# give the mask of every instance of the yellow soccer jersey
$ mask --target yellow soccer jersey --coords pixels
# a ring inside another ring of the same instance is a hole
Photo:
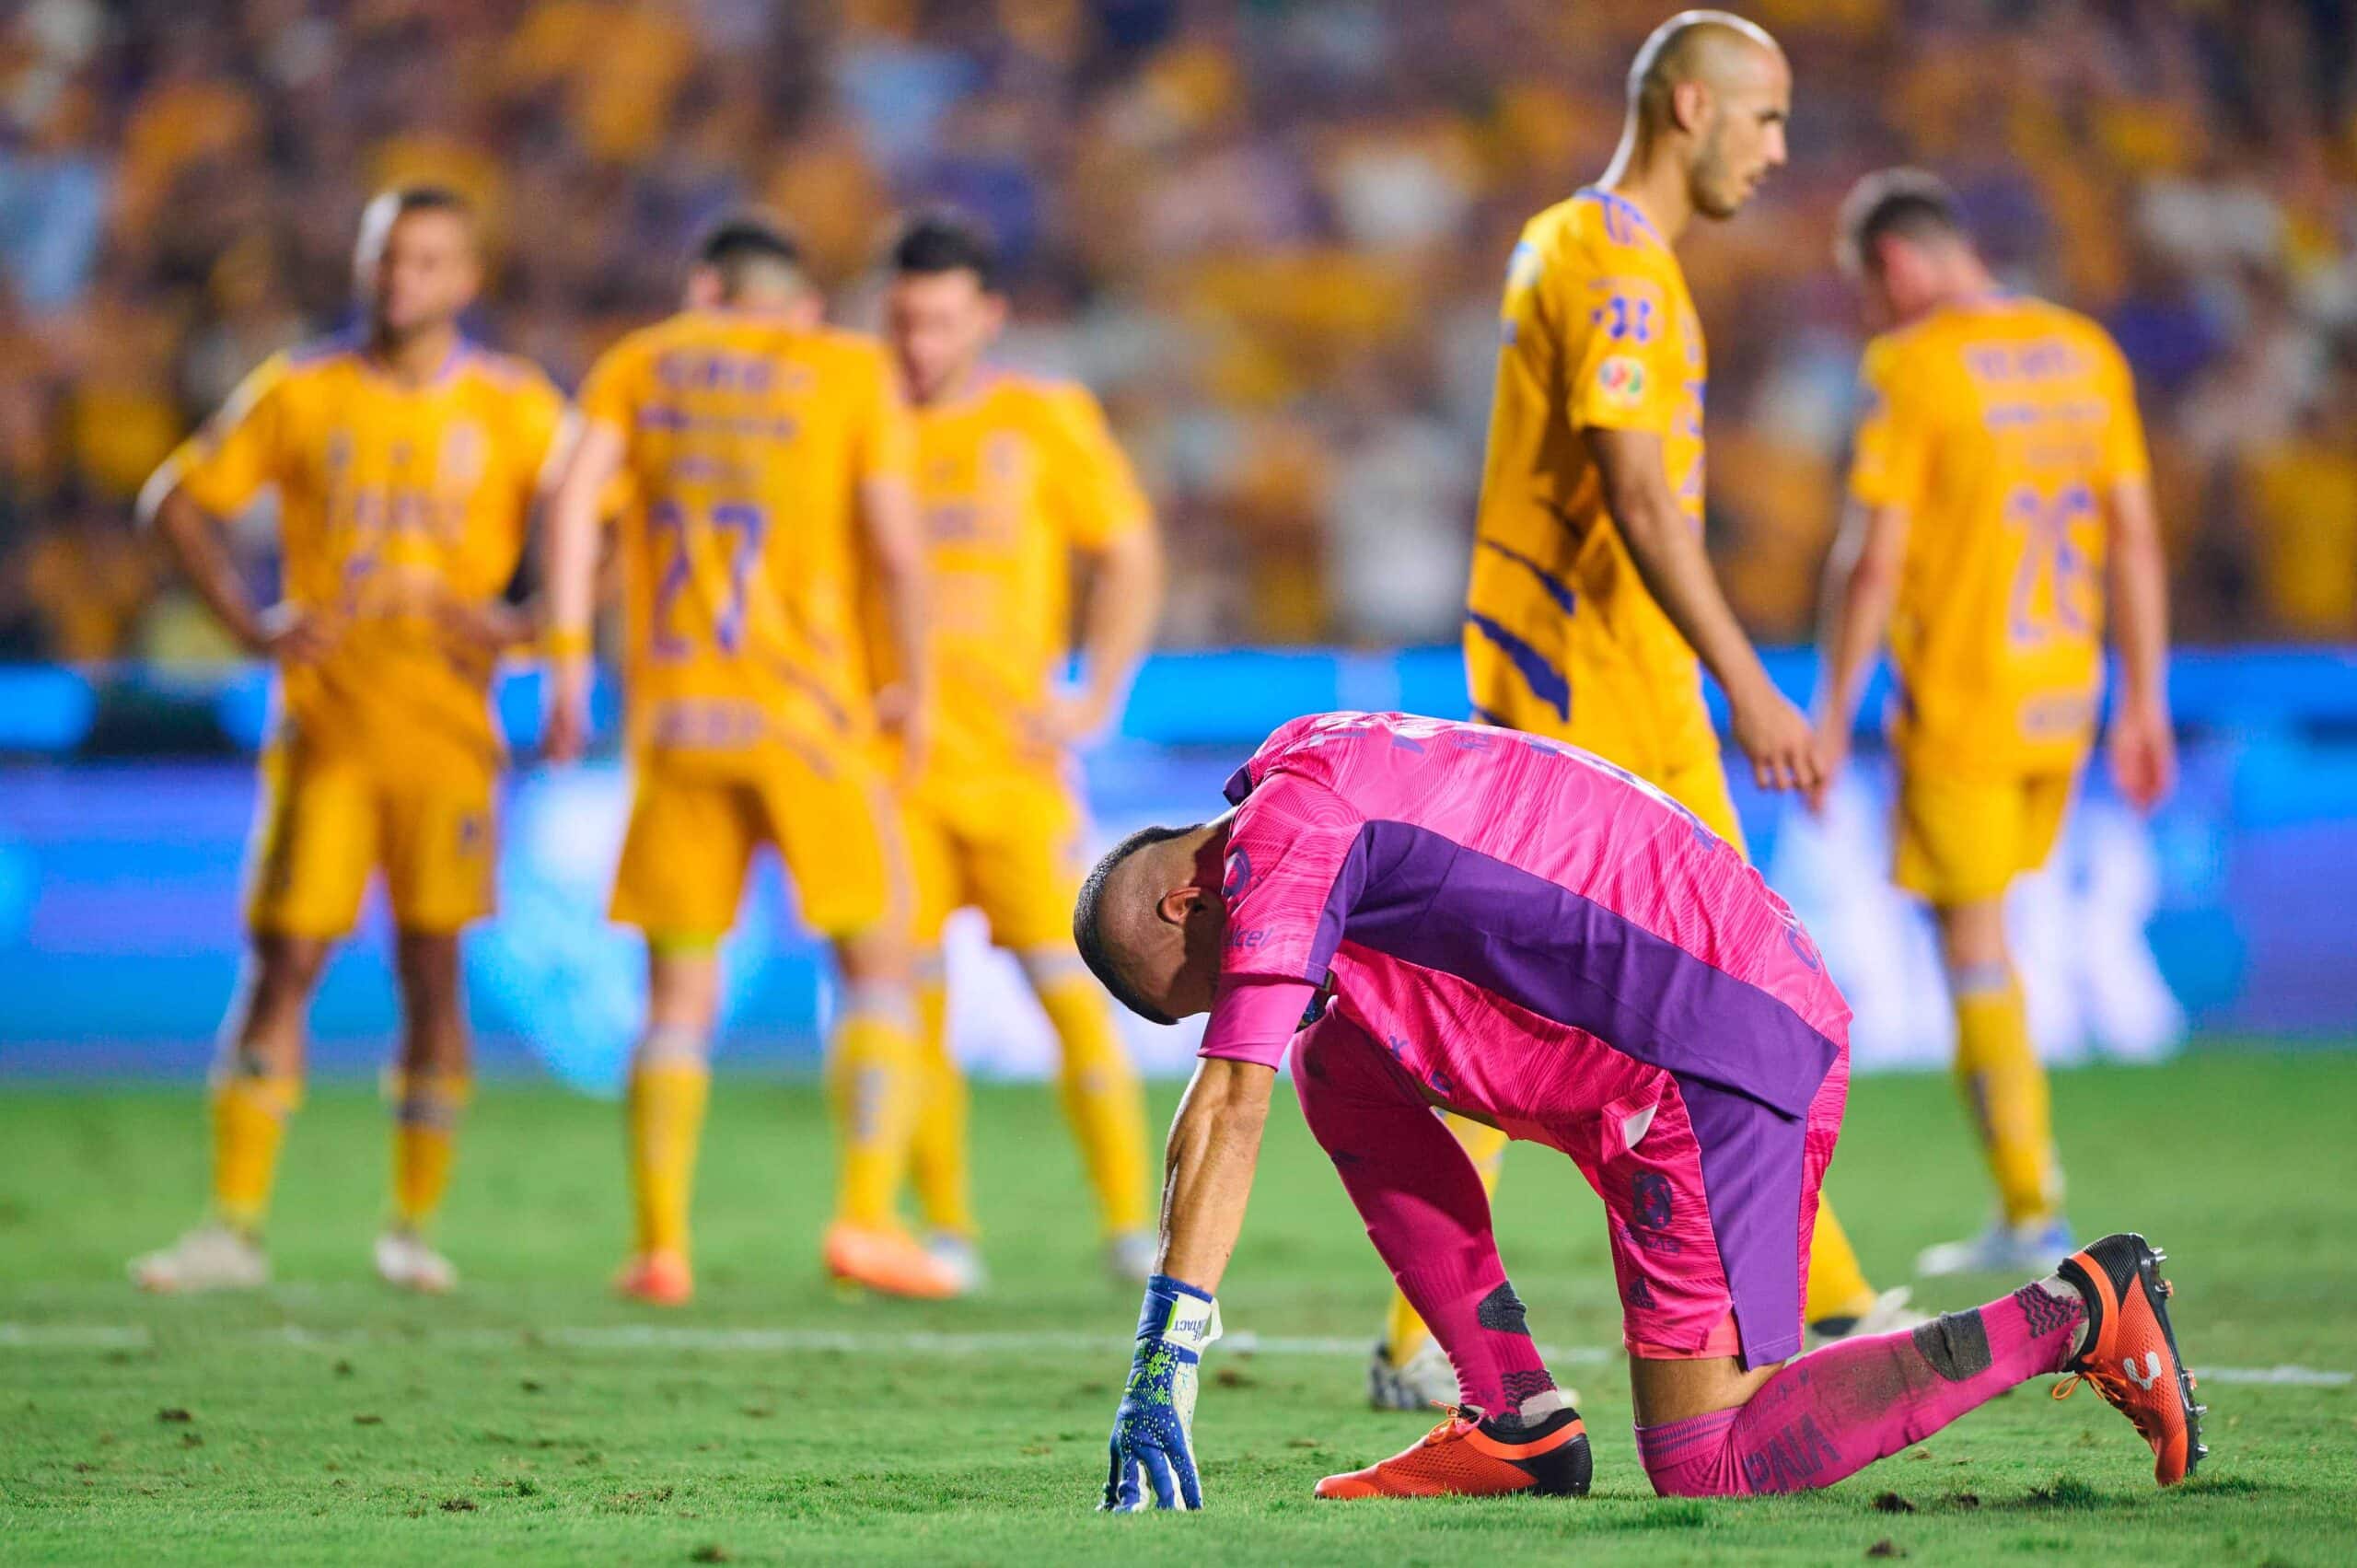
[[[493,663],[444,634],[434,611],[442,600],[479,603],[497,598],[513,576],[524,547],[531,507],[564,420],[563,400],[544,375],[528,362],[463,344],[432,382],[406,388],[376,366],[356,340],[333,339],[271,359],[252,374],[212,421],[169,459],[168,473],[197,505],[218,517],[238,514],[266,487],[279,494],[284,598],[339,621],[341,635],[324,661],[283,671],[284,726],[308,747],[357,751],[381,766],[430,772],[454,756],[495,764],[502,748],[486,698]]]
[[[871,690],[861,624],[861,485],[876,479],[907,480],[911,469],[911,427],[882,346],[865,336],[828,329],[808,330],[726,311],[689,311],[623,339],[596,365],[580,395],[584,418],[623,434],[631,505],[621,525],[628,611],[627,675],[633,747],[705,772],[757,774],[765,750],[780,743],[807,752],[863,742],[873,733]]]
[[[1602,494],[1601,478],[1582,434],[1587,427],[1651,431],[1661,436],[1669,486],[1699,529],[1703,493],[1702,413],[1707,366],[1701,327],[1674,253],[1638,208],[1613,193],[1589,189],[1531,219],[1511,258],[1502,313],[1503,334],[1483,474],[1465,633],[1468,678],[1478,716],[1579,738],[1581,674],[1634,674],[1664,702],[1701,711],[1696,656],[1643,586]]]
[[[1999,296],[1942,310],[1868,345],[1862,371],[1868,404],[1858,430],[1850,493],[1863,505],[1903,507],[1909,517],[1908,543],[1889,639],[1900,691],[1891,726],[1902,757],[1968,773],[2012,774],[2075,767],[2092,741],[2101,682],[2107,504],[2114,486],[2146,476],[2148,461],[2126,361],[2098,325],[2034,298]]]
[[[955,403],[917,412],[918,492],[925,528],[931,620],[927,638],[935,705],[926,783],[942,784],[1005,768],[1053,763],[1027,747],[1021,719],[1042,709],[1071,647],[1071,557],[1150,526],[1149,506],[1093,395],[1077,385],[999,375]]]

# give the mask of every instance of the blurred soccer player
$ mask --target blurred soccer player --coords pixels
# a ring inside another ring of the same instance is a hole
[[[919,491],[926,533],[933,715],[926,764],[903,798],[915,885],[918,994],[924,1042],[924,1097],[911,1151],[914,1183],[934,1250],[973,1286],[982,1278],[969,1192],[966,1086],[947,1046],[941,932],[950,912],[972,904],[988,917],[993,941],[1015,955],[1059,1039],[1061,1096],[1097,1197],[1109,1268],[1126,1279],[1143,1280],[1153,1266],[1144,1095],[1104,1000],[1073,949],[1068,911],[1082,877],[1085,821],[1069,749],[1113,719],[1159,613],[1162,563],[1151,511],[1093,398],[1084,388],[995,372],[981,361],[1006,318],[987,238],[955,216],[915,219],[894,246],[887,330],[916,414]],[[1072,693],[1060,689],[1072,631],[1072,568],[1075,555],[1093,566],[1079,636],[1086,684]]]
[[[252,949],[212,1084],[213,1220],[170,1249],[136,1260],[134,1278],[152,1290],[259,1285],[268,1273],[260,1237],[285,1121],[301,1097],[307,1007],[332,944],[352,929],[370,877],[382,871],[395,923],[404,1031],[391,1088],[395,1119],[392,1223],[376,1246],[377,1271],[394,1285],[445,1292],[456,1274],[422,1236],[447,1187],[470,1061],[461,998],[459,931],[493,909],[494,780],[504,759],[486,698],[497,655],[528,633],[526,620],[501,602],[524,547],[529,514],[564,426],[563,400],[536,366],[468,343],[458,324],[480,281],[473,217],[455,194],[421,187],[380,194],[365,211],[354,263],[365,320],[361,331],[275,357],[256,371],[199,435],[169,458],[148,484],[141,506],[201,596],[242,645],[278,666],[284,718],[265,754],[249,909]],[[277,492],[284,558],[284,598],[266,610],[251,603],[219,526],[268,488]]]
[[[1779,46],[1756,25],[1720,11],[1688,11],[1650,35],[1630,70],[1624,137],[1602,180],[1531,219],[1511,256],[1463,641],[1474,717],[1577,743],[1670,793],[1731,844],[1743,845],[1697,667],[1707,666],[1728,696],[1735,737],[1761,787],[1809,787],[1816,776],[1806,718],[1774,688],[1721,592],[1703,547],[1705,346],[1673,246],[1695,217],[1730,219],[1784,157],[1792,76]],[[1825,1207],[1813,1256],[1808,1318],[1829,1330],[1887,1326],[1905,1297],[1876,1298],[1839,1225]],[[1419,1409],[1449,1376],[1401,1295],[1369,1374],[1375,1403]],[[1491,1130],[1459,1122],[1455,1128],[1490,1182],[1505,1140]]]
[[[2113,776],[2123,796],[2148,810],[2172,787],[2176,754],[2165,694],[2165,573],[2131,372],[2101,328],[2067,309],[2000,290],[1974,250],[1951,192],[1928,174],[1894,169],[1862,181],[1843,209],[1838,248],[1882,334],[1867,347],[1862,375],[1870,401],[1857,432],[1849,517],[1828,567],[1817,749],[1827,779],[1843,763],[1862,685],[1887,634],[1902,695],[1890,729],[1899,774],[1893,877],[1931,904],[1939,926],[1956,1023],[1956,1079],[1987,1151],[2001,1217],[1979,1238],[1930,1249],[1918,1265],[1924,1273],[2010,1269],[2044,1255],[2067,1233],[2044,1074],[2031,1042],[2003,929],[2003,897],[2013,878],[2047,860],[2097,726],[2107,606],[2122,671],[2107,738]]]
[[[552,756],[577,755],[585,732],[601,505],[618,479],[633,497],[620,533],[628,603],[627,697],[636,792],[616,878],[611,916],[645,933],[648,953],[649,1016],[631,1069],[627,1117],[636,1226],[634,1250],[617,1287],[638,1299],[675,1305],[691,1295],[688,1215],[720,987],[718,943],[734,923],[752,854],[774,843],[795,883],[803,919],[831,940],[844,985],[828,1069],[841,1148],[838,1212],[823,1249],[831,1273],[888,1294],[943,1296],[955,1283],[892,1219],[916,1101],[918,1047],[909,988],[906,870],[898,823],[876,749],[880,720],[916,761],[923,748],[923,561],[911,489],[911,432],[885,351],[872,339],[824,328],[794,239],[772,221],[751,215],[722,222],[700,246],[681,313],[626,338],[599,359],[581,390],[584,433],[552,502],[550,574]],[[873,692],[860,639],[860,601],[872,576],[905,661],[898,685]]]

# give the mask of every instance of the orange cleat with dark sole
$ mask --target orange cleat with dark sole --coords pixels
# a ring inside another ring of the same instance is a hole
[[[693,1294],[692,1274],[684,1254],[668,1250],[642,1253],[631,1259],[614,1280],[615,1292],[628,1299],[653,1306],[676,1307],[687,1305]]]
[[[2060,1264],[2059,1274],[2081,1292],[2088,1306],[2089,1322],[2079,1350],[2052,1392],[2057,1400],[2070,1397],[2083,1379],[2129,1419],[2155,1452],[2155,1479],[2162,1487],[2177,1484],[2189,1475],[2208,1451],[2200,1440],[2200,1418],[2207,1410],[2194,1401],[2195,1381],[2179,1356],[2166,1307],[2173,1288],[2157,1272],[2166,1254],[2152,1249],[2141,1235],[2119,1232],[2094,1243]]]
[[[1535,1427],[1501,1427],[1471,1408],[1455,1409],[1414,1446],[1361,1470],[1327,1477],[1316,1484],[1315,1496],[1329,1499],[1527,1493],[1579,1497],[1589,1491],[1593,1460],[1584,1423],[1575,1409],[1566,1406]]]
[[[836,1280],[882,1295],[922,1300],[949,1299],[960,1294],[961,1282],[957,1271],[928,1252],[912,1236],[894,1228],[866,1227],[838,1222],[829,1228],[822,1246],[826,1271]]]

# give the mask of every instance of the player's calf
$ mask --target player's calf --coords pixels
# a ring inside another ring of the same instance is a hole
[[[1658,1493],[1667,1495],[1724,1495],[1790,1492],[1825,1486],[1921,1441],[1976,1407],[2035,1376],[2068,1371],[2076,1376],[2057,1391],[2065,1395],[2084,1378],[2128,1417],[2156,1452],[2156,1477],[2164,1486],[2180,1480],[2201,1456],[2192,1382],[2177,1357],[2157,1255],[2133,1234],[2106,1237],[2065,1261],[2057,1273],[1972,1311],[1949,1314],[1907,1332],[1846,1340],[1778,1369],[1742,1404],[1637,1428],[1639,1452]]]

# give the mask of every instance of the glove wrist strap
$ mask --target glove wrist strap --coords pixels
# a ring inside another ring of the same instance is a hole
[[[1207,1291],[1159,1273],[1148,1280],[1136,1335],[1139,1342],[1160,1341],[1198,1356],[1203,1349],[1219,1339],[1223,1331],[1217,1302]]]

